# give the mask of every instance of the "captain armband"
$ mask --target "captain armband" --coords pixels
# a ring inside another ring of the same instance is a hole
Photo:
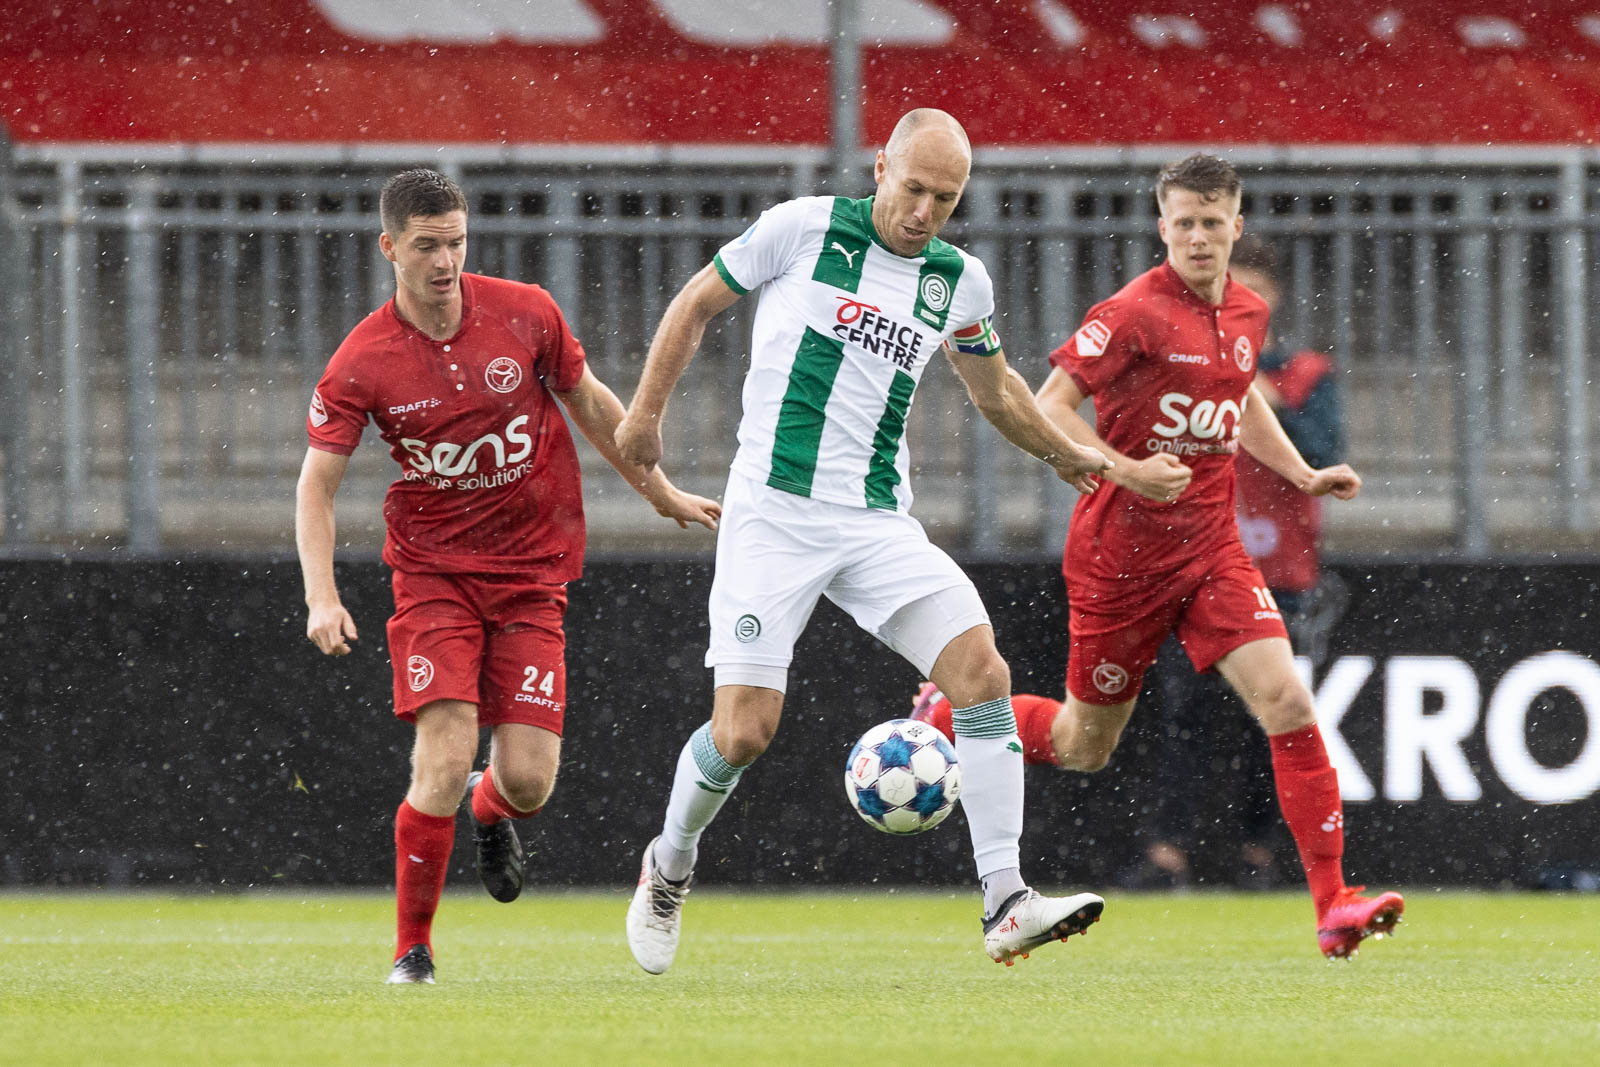
[[[951,346],[958,351],[969,355],[990,356],[1000,353],[1002,346],[992,322],[992,316],[985,316],[974,324],[955,331],[951,336]]]

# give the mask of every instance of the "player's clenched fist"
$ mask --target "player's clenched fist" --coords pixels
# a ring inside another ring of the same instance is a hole
[[[615,432],[615,441],[623,458],[629,462],[649,469],[655,467],[661,459],[663,448],[658,417],[634,416],[631,412],[622,419]]]
[[[1359,492],[1363,482],[1358,474],[1347,464],[1338,464],[1333,466],[1315,470],[1310,480],[1300,486],[1301,490],[1311,496],[1332,495],[1341,500],[1353,499]]]
[[[307,636],[325,655],[346,656],[351,650],[348,643],[359,637],[352,617],[342,605],[336,603],[331,605],[319,605],[311,608],[308,615]]]
[[[1111,469],[1113,464],[1104,454],[1097,449],[1072,442],[1072,452],[1050,459],[1051,464],[1059,477],[1083,494],[1093,493],[1098,488],[1098,475]]]
[[[1125,487],[1150,499],[1162,502],[1176,501],[1189,484],[1193,474],[1193,470],[1169,453],[1159,452],[1132,464],[1124,475],[1122,483]]]

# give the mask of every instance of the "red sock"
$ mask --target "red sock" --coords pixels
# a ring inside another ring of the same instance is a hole
[[[1277,793],[1284,818],[1294,838],[1305,870],[1308,884],[1319,917],[1343,886],[1342,858],[1344,842],[1342,808],[1336,773],[1331,765],[1318,726],[1313,723],[1301,729],[1269,737]]]
[[[1060,702],[1032,694],[1013,694],[1011,699],[1019,736],[1023,744],[1025,764],[1040,764],[1057,765],[1051,730],[1054,719],[1061,706]],[[954,743],[953,709],[950,701],[942,696],[931,708],[927,721]]]
[[[413,945],[419,943],[431,945],[431,926],[442,892],[455,835],[455,818],[450,816],[434,816],[417,811],[406,801],[402,801],[395,818],[397,922],[396,960]]]
[[[1056,715],[1061,711],[1061,702],[1033,694],[1013,694],[1012,701],[1019,737],[1023,745],[1025,765],[1058,765],[1058,759],[1053,745],[1052,728]]]
[[[937,729],[953,744],[955,740],[953,729],[953,707],[950,701],[941,695],[939,699],[930,708],[926,721]]]
[[[494,784],[491,766],[485,768],[482,778],[472,791],[471,808],[473,816],[479,823],[487,825],[502,819],[523,819],[538,813],[543,807],[524,812],[512,806]]]

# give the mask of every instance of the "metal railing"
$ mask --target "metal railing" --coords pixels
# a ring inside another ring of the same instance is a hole
[[[627,399],[655,324],[673,292],[766,205],[821,188],[827,158],[821,151],[615,150],[144,150],[137,156],[69,146],[25,149],[0,174],[12,299],[3,430],[4,546],[246,547],[280,549],[292,543],[292,500],[310,388],[342,335],[392,292],[392,272],[376,251],[376,191],[386,175],[420,158],[454,173],[472,198],[469,269],[543,283],[566,311],[599,376]],[[1590,248],[1600,156],[1554,148],[1548,152],[1232,151],[1246,181],[1247,227],[1277,244],[1285,276],[1287,334],[1337,356],[1345,375],[1351,459],[1368,479],[1361,499],[1328,510],[1331,545],[1348,551],[1444,549],[1475,557],[1540,548],[1600,548],[1600,513],[1591,501],[1596,413],[1587,308],[1597,283]],[[1161,258],[1149,188],[1156,167],[1182,149],[1132,151],[982,152],[950,237],[983,259],[996,281],[1001,335],[1012,361],[1036,386],[1048,371],[1043,357],[1076,327],[1085,309]],[[1027,555],[1057,551],[1073,494],[982,425],[948,369],[929,369],[909,425],[918,513],[940,541],[977,552]],[[668,470],[686,488],[718,494],[732,451],[753,301],[742,301],[712,329],[674,404],[668,432]],[[593,540],[604,547],[645,548],[661,543],[646,510],[584,445]],[[374,435],[358,451],[341,498],[342,541],[370,548],[381,538],[377,503],[394,470]]]

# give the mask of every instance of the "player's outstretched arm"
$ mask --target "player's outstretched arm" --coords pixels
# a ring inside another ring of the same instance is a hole
[[[947,347],[945,351],[981,414],[1015,446],[1052,466],[1059,477],[1083,493],[1093,493],[1098,485],[1097,476],[1111,467],[1111,461],[1097,448],[1076,442],[1043,413],[1026,383],[1017,372],[1006,364],[1002,351],[987,356],[964,353]]]
[[[1341,500],[1353,499],[1359,492],[1362,483],[1358,474],[1346,463],[1318,469],[1310,466],[1289,438],[1259,387],[1252,384],[1240,422],[1239,444],[1256,459],[1307,494],[1315,496],[1332,495]]]
[[[1144,460],[1135,460],[1117,451],[1104,441],[1077,412],[1086,397],[1074,379],[1060,368],[1055,368],[1037,394],[1037,401],[1044,414],[1070,438],[1100,451],[1111,460],[1111,466],[1105,476],[1115,484],[1153,500],[1171,502],[1177,500],[1192,478],[1192,469],[1168,453],[1156,453]]]
[[[720,506],[716,501],[683,492],[674,486],[657,465],[645,466],[629,462],[623,455],[617,442],[617,432],[624,416],[622,405],[613,392],[585,366],[584,373],[575,389],[556,394],[566,406],[575,425],[622,477],[662,515],[675,520],[682,529],[691,521],[714,530],[720,517]]]
[[[334,498],[348,466],[348,457],[311,447],[307,452],[297,486],[295,519],[296,537],[308,611],[307,636],[326,655],[344,655],[350,652],[349,641],[355,641],[358,635],[353,619],[340,601],[333,574],[333,553],[336,536]]]
[[[662,454],[661,426],[670,394],[699,347],[709,321],[736,301],[740,294],[727,285],[712,264],[707,264],[684,286],[669,305],[654,335],[637,390],[615,435],[616,445],[627,462],[648,468],[659,462]]]

